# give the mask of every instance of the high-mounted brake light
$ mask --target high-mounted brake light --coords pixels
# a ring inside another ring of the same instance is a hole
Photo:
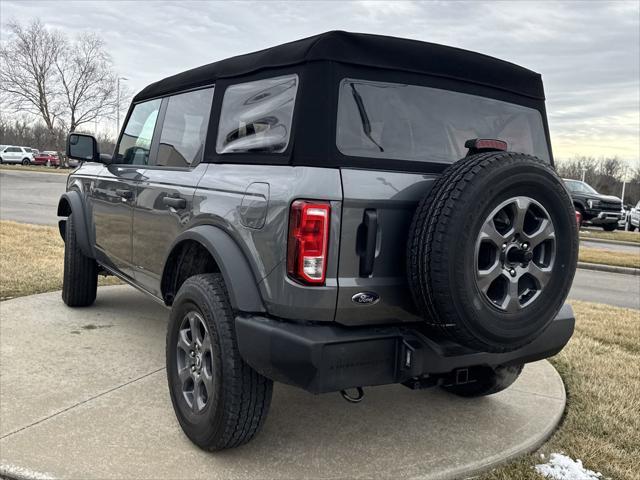
[[[477,153],[483,151],[506,151],[508,147],[507,142],[495,139],[473,139],[465,141],[465,148],[469,149],[470,153]]]
[[[289,275],[301,282],[314,285],[320,285],[324,284],[326,276],[328,242],[330,212],[330,206],[328,202],[297,200],[292,203],[290,211],[287,262],[287,270]]]

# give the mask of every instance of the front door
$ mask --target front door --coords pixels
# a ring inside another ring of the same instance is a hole
[[[138,192],[138,187],[144,171],[148,164],[153,136],[160,108],[161,99],[135,104],[125,125],[111,165],[103,169],[96,180],[91,193],[93,204],[96,249],[99,262],[118,271],[126,277],[134,278],[134,270],[132,266],[132,232],[133,210]]]
[[[133,220],[133,258],[136,269],[136,282],[151,293],[161,298],[160,284],[164,264],[173,243],[179,234],[191,225],[194,216],[193,199],[196,188],[208,165],[200,163],[203,156],[213,97],[213,86],[164,98],[158,125],[159,133],[154,141],[148,167],[144,172],[138,187],[138,192]]]

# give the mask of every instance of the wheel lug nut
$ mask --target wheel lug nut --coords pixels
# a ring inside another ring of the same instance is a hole
[[[195,352],[193,351],[194,350],[190,351],[190,356],[193,357],[195,356]]]
[[[506,250],[507,246],[507,245],[505,242],[502,246],[502,250]]]
[[[522,244],[522,248],[524,249],[528,249],[529,248],[529,244],[525,242],[525,243]]]
[[[194,364],[192,367],[191,365],[191,371],[194,372],[195,372],[196,368]]]
[[[509,273],[512,277],[515,277],[516,276],[516,272],[515,269],[511,269],[510,268]]]

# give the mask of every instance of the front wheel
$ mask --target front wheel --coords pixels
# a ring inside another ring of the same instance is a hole
[[[65,239],[64,268],[62,297],[65,304],[71,307],[79,307],[88,306],[94,303],[97,291],[97,282],[98,270],[96,261],[92,258],[87,257],[82,251],[77,241],[76,232],[76,227],[73,212],[67,219],[66,224]]]
[[[181,286],[172,306],[166,344],[166,362],[169,391],[176,416],[185,434],[199,447],[211,451],[236,447],[249,441],[256,435],[264,423],[270,405],[273,383],[252,369],[240,356],[235,333],[234,316],[223,279],[220,274],[204,274],[191,277]]]
[[[617,228],[617,224],[607,224],[602,226],[603,230],[609,232],[615,231]]]
[[[462,384],[446,384],[442,385],[443,390],[461,397],[478,397],[485,396],[497,393],[509,387],[517,380],[523,369],[523,365],[516,365],[514,366],[499,366],[494,368],[488,367],[477,367],[470,369],[470,382]]]
[[[24,158],[21,163],[22,163],[23,166],[27,166],[31,163],[30,162],[28,158]]]

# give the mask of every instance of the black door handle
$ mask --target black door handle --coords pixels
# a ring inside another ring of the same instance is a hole
[[[116,189],[115,192],[118,196],[122,198],[127,200],[132,198],[134,193],[130,190],[126,189]]]
[[[378,224],[377,217],[377,211],[374,209],[366,209],[364,213],[363,223],[361,225],[360,246],[358,253],[360,257],[360,277],[369,277],[373,272],[375,258],[377,239]]]
[[[177,209],[184,209],[186,206],[186,201],[184,198],[178,197],[167,196],[163,197],[163,203],[167,206]]]

